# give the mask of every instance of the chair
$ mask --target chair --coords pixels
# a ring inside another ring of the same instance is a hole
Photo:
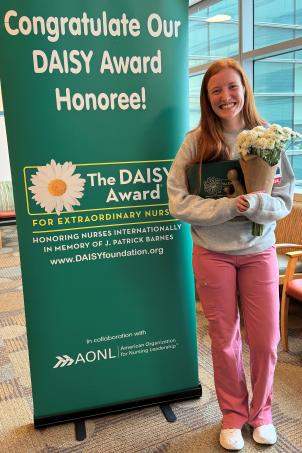
[[[288,315],[289,301],[291,297],[302,303],[302,278],[293,278],[295,272],[298,259],[302,257],[302,251],[293,251],[286,254],[289,258],[288,264],[284,279],[283,286],[281,301],[281,341],[283,350],[288,351]]]
[[[283,284],[286,271],[290,258],[287,252],[291,251],[302,250],[302,204],[295,203],[289,215],[277,222],[275,233],[276,235],[276,247],[279,266],[279,285]],[[293,278],[302,278],[302,260],[297,261],[295,272],[294,271]]]
[[[14,223],[15,219],[15,213],[13,193],[12,185],[11,181],[0,181],[0,227],[2,225]],[[1,234],[1,229],[0,232],[0,248],[2,247]]]

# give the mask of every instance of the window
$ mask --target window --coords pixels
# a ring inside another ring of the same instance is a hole
[[[197,66],[206,65],[217,59],[238,54],[239,50],[238,8],[238,0],[222,0],[214,2],[207,7],[203,6],[201,1],[193,8],[193,13],[189,15],[189,67],[193,69]],[[200,118],[200,107],[199,103],[200,87],[204,71],[190,77],[190,128],[196,127]]]
[[[189,94],[190,92],[189,101],[189,105],[190,113],[189,117],[190,123],[190,129],[192,129],[196,127],[197,126],[200,119],[200,89],[202,80],[202,76],[200,73],[199,75],[193,76],[189,78]]]
[[[279,43],[283,41],[291,40],[302,36],[302,27],[301,23],[302,11],[302,2],[294,0],[254,0],[254,44],[255,48],[263,47],[269,45]]]
[[[278,55],[274,57],[259,60],[254,63],[254,89],[257,107],[260,113],[272,123],[277,123],[291,128],[302,133],[302,87],[301,78],[302,60],[298,57],[302,57],[302,51]],[[288,152],[297,180],[297,185],[302,187],[302,150],[297,142],[289,146]]]
[[[207,68],[213,60],[220,58],[231,57],[241,61],[247,72],[253,85],[256,104],[259,112],[269,123],[278,123],[302,133],[302,0],[232,0],[226,1],[207,0],[198,2],[189,9],[189,21],[190,119],[190,128],[196,127],[200,117],[199,97],[201,80]],[[302,146],[301,141],[289,146],[288,152],[296,177],[296,191],[302,193]],[[217,14],[227,16],[228,19],[222,18],[223,22],[213,23],[207,21]]]

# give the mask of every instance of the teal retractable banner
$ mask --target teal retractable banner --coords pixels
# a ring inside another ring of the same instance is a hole
[[[122,1],[102,0],[71,0],[44,2],[36,0],[0,0],[0,72],[18,226],[35,419],[36,426],[133,407],[198,396],[202,393],[198,378],[193,277],[191,263],[191,242],[187,226],[169,216],[166,188],[167,173],[187,128],[187,0]]]

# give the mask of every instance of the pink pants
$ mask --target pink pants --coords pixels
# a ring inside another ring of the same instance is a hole
[[[199,298],[209,325],[216,392],[220,408],[223,415],[223,428],[241,428],[246,422],[255,427],[272,422],[271,407],[274,372],[277,359],[277,346],[279,342],[279,303],[278,284],[279,276],[278,265],[274,246],[260,253],[241,256],[236,256],[213,252],[194,245],[193,254],[193,264]],[[242,361],[242,347],[240,329],[240,320],[237,302],[237,295],[239,293],[246,333],[246,341],[249,347],[250,355],[251,380],[253,395],[249,408],[248,395]]]

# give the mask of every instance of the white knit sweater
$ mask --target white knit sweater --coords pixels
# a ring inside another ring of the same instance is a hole
[[[276,225],[276,221],[284,217],[291,211],[294,187],[294,175],[286,155],[282,153],[280,163],[282,179],[280,184],[273,186],[272,194],[260,193],[247,195],[250,206],[243,214],[236,208],[235,199],[225,197],[218,199],[204,199],[196,195],[189,194],[186,179],[186,167],[195,160],[197,153],[197,131],[191,131],[186,137],[178,152],[169,172],[167,184],[169,200],[169,207],[171,215],[190,224],[194,244],[201,246],[209,250],[234,255],[242,255],[261,252],[273,245],[275,241],[274,229]],[[256,237],[252,235],[252,221],[264,225],[263,235]],[[234,148],[236,134],[226,134],[226,139],[230,143],[232,151],[232,158],[239,157]]]

